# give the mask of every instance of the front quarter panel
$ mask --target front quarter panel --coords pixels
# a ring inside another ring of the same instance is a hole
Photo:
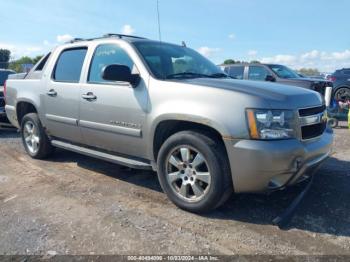
[[[149,134],[148,133],[150,143],[149,148],[149,153],[152,157],[152,152],[154,136],[158,124],[166,120],[179,120],[188,121],[205,125],[213,128],[220,133],[223,138],[234,139],[248,139],[249,137],[245,114],[245,109],[252,106],[256,107],[265,108],[270,107],[265,100],[251,96],[245,93],[237,92],[215,88],[188,84],[177,81],[162,81],[151,78],[149,86],[150,98],[150,112],[147,119]]]

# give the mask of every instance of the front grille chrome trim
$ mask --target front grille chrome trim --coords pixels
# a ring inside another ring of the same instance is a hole
[[[306,126],[317,124],[321,123],[323,120],[325,116],[326,112],[324,112],[317,114],[303,117],[299,117],[299,123],[301,127]]]
[[[317,106],[299,109],[298,111],[299,119],[300,137],[301,141],[306,141],[319,138],[324,132],[326,128],[326,109],[325,105],[319,105],[321,106]]]

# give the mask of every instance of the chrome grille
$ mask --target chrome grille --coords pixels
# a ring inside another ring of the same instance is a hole
[[[301,130],[301,139],[304,140],[315,138],[321,136],[325,130],[327,125],[326,114],[325,109],[327,108],[323,104],[322,106],[300,109],[299,112],[299,122]]]

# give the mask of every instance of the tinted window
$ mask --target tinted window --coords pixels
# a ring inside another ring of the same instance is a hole
[[[129,67],[132,72],[134,63],[125,51],[120,47],[114,44],[105,44],[97,47],[91,63],[88,81],[97,83],[106,82],[110,82],[102,78],[102,71],[104,67],[108,65],[115,64],[125,65]]]
[[[57,62],[55,69],[53,78],[57,81],[66,82],[79,82],[83,64],[86,55],[87,49],[88,48],[81,48],[77,49],[72,49],[63,51],[60,56]]]
[[[229,68],[228,72],[231,77],[238,79],[243,79],[244,73],[244,66],[233,66]]]
[[[266,79],[267,74],[268,76],[268,71],[263,67],[259,66],[249,66],[248,79],[251,80],[256,80],[265,81]]]
[[[0,71],[0,86],[3,86],[5,81],[7,80],[8,76],[8,75],[13,74],[15,73],[11,71]]]

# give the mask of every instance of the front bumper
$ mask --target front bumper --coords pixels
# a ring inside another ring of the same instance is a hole
[[[327,129],[320,137],[307,141],[300,141],[296,139],[288,140],[269,141],[247,140],[224,140],[226,147],[230,163],[234,189],[236,193],[245,192],[255,192],[279,189],[296,183],[302,180],[306,175],[310,174],[330,155],[333,139],[333,135],[332,131]]]

